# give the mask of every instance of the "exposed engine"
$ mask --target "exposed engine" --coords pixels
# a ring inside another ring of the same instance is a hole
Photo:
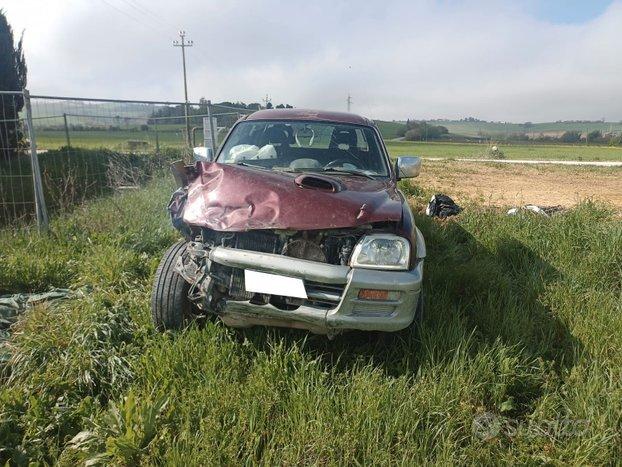
[[[313,283],[306,281],[305,286],[309,292],[309,298],[303,299],[246,292],[243,269],[223,265],[209,260],[209,252],[212,248],[220,246],[264,253],[278,254],[311,261],[339,265],[347,265],[353,250],[358,240],[372,229],[372,225],[351,229],[346,229],[319,231],[278,231],[258,230],[243,232],[225,232],[203,229],[199,238],[194,242],[189,242],[187,250],[178,263],[177,270],[191,285],[190,298],[200,309],[218,312],[226,300],[247,301],[260,305],[269,304],[282,309],[294,309],[303,304],[326,309],[334,307],[338,302],[344,287],[328,284]],[[375,226],[374,233],[379,230]]]

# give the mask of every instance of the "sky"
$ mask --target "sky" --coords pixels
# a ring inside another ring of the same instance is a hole
[[[475,117],[493,121],[532,122],[578,119],[622,120],[622,0],[464,0],[388,0],[378,1],[326,0],[248,0],[1,0],[0,4],[17,34],[23,33],[32,94],[129,99],[184,100],[180,49],[171,46],[181,28],[195,44],[187,50],[189,99],[196,102],[201,96],[215,101],[259,102],[268,93],[274,104],[288,103],[301,108],[345,110],[348,93],[352,95],[352,111],[375,119],[422,119]]]

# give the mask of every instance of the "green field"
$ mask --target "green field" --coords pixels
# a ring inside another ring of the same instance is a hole
[[[54,218],[50,235],[39,235],[34,230],[0,231],[0,293],[42,291],[55,286],[85,291],[81,297],[51,306],[38,306],[24,315],[11,334],[9,361],[0,364],[0,462],[12,465],[95,462],[118,465],[358,464],[611,464],[622,457],[622,225],[611,211],[587,203],[551,219],[534,216],[507,217],[504,213],[469,205],[459,217],[443,222],[416,215],[428,245],[425,276],[426,312],[422,327],[387,335],[352,333],[332,341],[300,331],[260,328],[238,332],[210,321],[178,333],[157,334],[151,325],[149,305],[152,277],[162,252],[177,238],[164,211],[173,185],[160,179],[144,190],[91,201],[69,214]],[[418,213],[430,194],[412,186],[407,190]]]
[[[379,130],[385,140],[393,139],[398,137],[398,131],[403,128],[404,124],[400,122],[396,122],[384,121],[377,120],[373,123],[375,123]]]
[[[132,141],[145,142],[144,149],[154,150],[156,146],[156,139],[161,147],[175,147],[180,148],[186,146],[181,125],[162,125],[157,133],[152,125],[149,131],[142,131],[136,128],[112,131],[100,130],[70,131],[70,145],[74,147],[94,149],[95,148],[104,148],[116,150],[128,150]],[[57,149],[67,145],[65,130],[43,128],[36,131],[37,147],[41,149]],[[203,140],[202,131],[196,131],[197,143],[202,144]]]
[[[103,147],[119,151],[153,152],[156,147],[156,136],[160,147],[184,148],[185,144],[181,125],[159,125],[157,135],[152,125],[147,132],[136,128],[111,131],[104,130],[70,131],[70,142],[73,147],[96,148]],[[582,160],[592,160],[613,161],[622,160],[622,147],[613,146],[585,145],[499,143],[499,146],[507,159]],[[409,154],[413,154],[425,157],[462,158],[482,157],[487,155],[489,144],[436,142],[416,142],[392,141],[400,124],[389,122],[377,122],[390,153],[394,156]],[[37,130],[37,141],[39,149],[57,149],[66,145],[66,137],[63,130],[42,128]],[[202,145],[203,138],[202,130],[198,129],[195,133],[197,145]],[[138,142],[134,148],[131,146],[132,142]],[[224,137],[225,133],[221,131],[220,138]]]
[[[586,145],[564,145],[552,144],[548,145],[522,144],[499,144],[498,146],[503,152],[506,159],[558,160],[610,161],[622,161],[622,147]],[[394,157],[402,155],[415,155],[423,157],[454,158],[475,158],[486,157],[490,145],[486,144],[466,143],[407,142],[390,140],[385,142],[390,154]]]
[[[466,122],[443,120],[436,120],[429,122],[438,125],[446,126],[451,134],[473,137],[485,136],[490,137],[502,137],[514,133],[525,133],[533,137],[538,137],[540,133],[561,135],[563,132],[572,130],[584,133],[596,130],[599,130],[604,133],[614,132],[618,134],[622,131],[622,122],[592,122],[588,123],[562,122],[553,122],[535,123],[527,126],[520,123],[484,122]]]

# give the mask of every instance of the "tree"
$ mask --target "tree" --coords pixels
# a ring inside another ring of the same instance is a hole
[[[7,20],[4,10],[0,10],[0,91],[20,91],[27,86],[27,69],[23,51],[23,33],[15,47],[13,31]],[[23,136],[21,126],[17,120],[24,104],[23,96],[19,94],[0,96],[0,114],[3,118],[0,122],[0,158],[7,159],[14,156]]]
[[[564,132],[560,138],[561,141],[567,143],[575,143],[580,142],[581,138],[581,134],[579,131],[572,130]]]
[[[603,139],[603,135],[601,131],[599,130],[593,130],[588,133],[586,137],[588,142],[598,142],[602,140]]]
[[[407,140],[413,141],[435,139],[439,139],[450,132],[446,127],[438,125],[431,125],[424,121],[412,121],[408,120],[406,124],[406,130],[403,137]]]

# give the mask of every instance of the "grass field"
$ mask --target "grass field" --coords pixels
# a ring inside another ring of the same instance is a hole
[[[572,145],[564,145],[500,144],[499,147],[507,159],[567,160],[616,161],[622,161],[622,147]],[[465,143],[408,142],[398,141],[385,141],[389,153],[394,157],[402,155],[416,155],[424,157],[455,158],[474,158],[487,157],[489,145],[485,144]]]
[[[498,463],[605,464],[622,458],[622,225],[611,211],[587,203],[552,219],[528,216],[508,217],[495,210],[469,205],[459,217],[443,222],[416,215],[428,245],[425,285],[427,307],[422,328],[385,335],[354,333],[332,340],[298,331],[274,329],[232,330],[211,322],[174,334],[157,334],[150,325],[149,302],[152,277],[162,252],[176,239],[164,209],[173,186],[161,180],[141,191],[93,201],[53,221],[51,234],[43,237],[30,230],[0,232],[0,293],[39,291],[54,286],[86,290],[84,296],[53,306],[40,306],[28,312],[14,330],[10,343],[11,358],[0,374],[0,461],[75,464],[87,459],[113,464],[349,464]],[[407,185],[416,212],[421,212],[429,192]]]
[[[154,150],[156,146],[156,138],[161,146],[181,148],[185,146],[184,136],[179,125],[167,125],[156,133],[152,126],[149,131],[142,131],[138,129],[128,129],[120,131],[97,130],[75,131],[70,131],[70,143],[72,147],[89,148],[89,149],[104,148],[115,150],[128,150],[130,141],[143,141],[147,143],[146,149]],[[37,144],[39,149],[57,149],[67,145],[66,136],[64,130],[46,129],[37,129]],[[203,141],[202,131],[196,131],[197,142],[201,145]]]

